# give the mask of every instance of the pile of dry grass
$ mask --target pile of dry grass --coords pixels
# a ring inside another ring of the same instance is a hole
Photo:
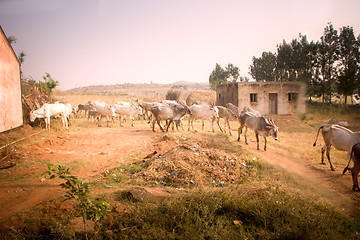
[[[211,102],[215,103],[216,101],[216,92],[211,90],[198,90],[200,91],[195,91],[190,93],[187,98],[186,100],[186,104],[189,106],[191,106],[195,101],[204,102]]]

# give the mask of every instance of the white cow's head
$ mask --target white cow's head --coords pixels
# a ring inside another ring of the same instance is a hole
[[[33,111],[30,111],[30,121],[33,122],[35,121],[36,117]]]
[[[272,136],[275,139],[273,140],[278,140],[278,135],[277,137],[278,129],[278,128],[273,121],[274,120],[269,120],[271,119],[267,120],[268,126],[267,124],[266,128],[268,131],[268,135]]]
[[[217,107],[215,106],[214,106],[210,108],[213,112],[213,116],[216,118],[219,118],[219,111]]]

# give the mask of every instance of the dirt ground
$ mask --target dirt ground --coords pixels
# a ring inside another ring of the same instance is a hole
[[[143,160],[148,154],[156,152],[159,154],[172,153],[176,161],[176,156],[181,156],[182,149],[205,155],[216,154],[221,160],[222,156],[222,151],[211,153],[205,149],[201,148],[201,141],[194,132],[188,132],[186,128],[178,133],[171,139],[157,128],[154,134],[145,120],[136,120],[133,128],[129,123],[125,123],[125,127],[119,127],[118,122],[112,127],[99,127],[86,121],[83,117],[75,120],[70,130],[64,131],[60,127],[53,129],[49,132],[45,131],[29,138],[18,144],[14,144],[16,148],[16,156],[13,160],[17,166],[0,170],[0,222],[5,222],[13,215],[29,209],[57,196],[63,195],[63,191],[55,181],[46,179],[42,174],[45,170],[47,163],[57,163],[70,167],[75,174],[85,180],[89,179],[117,166],[128,164],[135,159]],[[322,138],[318,143],[318,148],[311,147],[315,137],[315,132],[296,133],[282,132],[280,129],[278,142],[268,138],[267,152],[263,150],[263,139],[260,139],[260,150],[256,150],[255,138],[253,132],[248,133],[249,144],[245,145],[243,137],[237,144],[241,145],[244,150],[255,156],[263,159],[276,166],[282,167],[291,173],[298,175],[308,183],[310,187],[332,205],[343,211],[354,215],[360,212],[360,195],[351,191],[352,183],[350,174],[343,175],[342,170],[347,162],[346,154],[339,153],[341,157],[335,156],[340,161],[333,163],[337,171],[330,171],[328,164],[324,165],[320,164],[320,150]],[[224,156],[231,163],[228,168],[241,168],[242,161],[233,156]],[[28,126],[21,130],[23,135],[29,135],[38,131]],[[216,176],[218,181],[231,181],[231,171],[227,176],[221,175]],[[238,134],[234,131],[230,139],[235,142]],[[205,131],[211,134],[208,122]],[[197,130],[203,133],[198,122]],[[192,167],[185,165],[183,169]],[[185,173],[180,171],[173,174]],[[219,132],[218,127],[215,132]]]

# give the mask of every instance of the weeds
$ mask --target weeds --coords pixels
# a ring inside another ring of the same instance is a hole
[[[61,187],[67,190],[65,196],[65,200],[69,200],[73,199],[78,204],[77,209],[80,213],[83,219],[84,227],[84,231],[86,234],[86,227],[85,220],[90,220],[95,222],[95,224],[102,220],[109,211],[108,208],[109,204],[104,201],[98,201],[94,199],[89,197],[90,191],[88,184],[80,180],[75,176],[71,175],[69,168],[60,165],[48,164],[48,170],[43,174],[47,174],[52,180],[57,177],[66,181],[60,184]]]
[[[290,192],[276,185],[272,185],[266,188],[261,188],[256,185],[251,185],[246,187],[234,188],[199,189],[178,195],[159,205],[132,209],[115,217],[108,225],[106,233],[115,239],[127,238],[132,239],[342,239],[352,239],[356,237],[360,229],[359,223],[327,206],[312,198],[304,198],[295,193]],[[105,237],[105,232],[101,232],[99,238]]]

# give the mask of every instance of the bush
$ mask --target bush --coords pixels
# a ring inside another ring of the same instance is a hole
[[[181,91],[172,89],[171,89],[167,92],[166,96],[166,100],[179,100],[181,95]]]

